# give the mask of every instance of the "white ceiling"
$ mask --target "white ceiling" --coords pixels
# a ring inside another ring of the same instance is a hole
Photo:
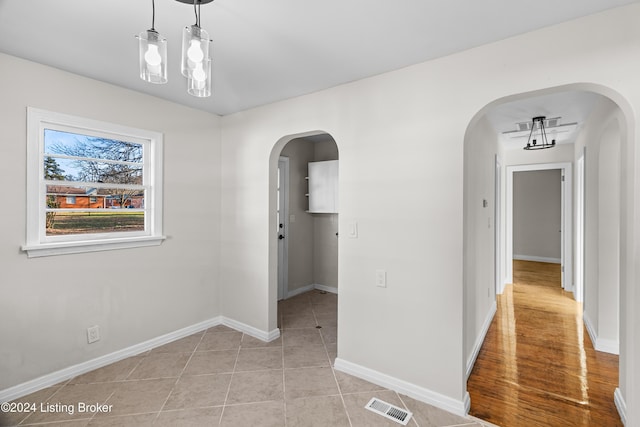
[[[539,0],[535,2],[505,0],[218,0],[201,7],[201,25],[214,39],[214,95],[210,98],[194,98],[186,93],[186,83],[179,71],[181,28],[195,22],[193,6],[172,0],[156,0],[156,29],[169,40],[169,84],[153,85],[139,80],[137,42],[134,35],[151,27],[151,0],[62,0],[48,1],[0,0],[0,51],[41,63],[221,115],[309,93],[446,55],[557,23],[638,1],[634,0]]]

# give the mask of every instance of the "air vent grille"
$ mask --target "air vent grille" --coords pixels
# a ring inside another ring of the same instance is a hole
[[[555,117],[553,118],[548,118],[544,120],[544,124],[545,128],[555,127],[560,126],[560,121],[561,117]],[[527,122],[522,122],[516,123],[516,128],[518,132],[525,131],[530,131],[532,126],[532,120]]]
[[[376,398],[372,398],[365,407],[367,409],[373,412],[399,423],[403,425],[407,425],[412,416],[412,413],[383,401]]]
[[[559,119],[561,118],[557,117],[559,118],[553,118],[545,120],[545,126],[546,128],[555,127],[559,125]]]

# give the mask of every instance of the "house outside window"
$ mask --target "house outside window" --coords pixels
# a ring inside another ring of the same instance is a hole
[[[27,155],[28,159],[27,182],[27,241],[23,248],[30,257],[158,245],[165,238],[162,234],[162,134],[33,108],[28,108]]]

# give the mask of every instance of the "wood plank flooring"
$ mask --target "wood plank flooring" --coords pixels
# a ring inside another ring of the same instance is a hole
[[[618,384],[618,356],[595,351],[583,323],[581,305],[560,288],[560,265],[525,261],[514,261],[514,284],[507,286],[504,293],[497,300],[498,308],[467,384],[471,399],[471,415],[504,427],[519,426],[622,426],[614,401],[614,391]]]

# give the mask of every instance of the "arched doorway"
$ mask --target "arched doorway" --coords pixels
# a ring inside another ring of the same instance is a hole
[[[281,328],[280,320],[277,316],[277,301],[293,297],[314,289],[337,294],[338,290],[338,206],[320,209],[309,200],[319,200],[311,194],[312,190],[310,181],[316,183],[330,179],[334,188],[333,198],[337,204],[338,154],[338,145],[329,133],[320,130],[286,136],[280,139],[273,148],[270,158],[269,213],[269,269],[270,273],[269,290],[270,322],[272,317]],[[319,168],[324,171],[327,166],[332,167],[331,178],[321,172],[321,178],[310,177],[309,172]]]
[[[504,182],[506,166],[526,163],[549,163],[556,161],[547,153],[539,154],[531,161],[523,159],[520,153],[514,156],[515,161],[509,160],[504,148],[498,145],[498,133],[491,120],[491,113],[510,105],[531,106],[527,102],[533,99],[573,92],[580,92],[597,100],[585,117],[590,126],[581,126],[582,139],[571,148],[563,148],[571,163],[578,164],[585,147],[599,146],[605,134],[611,135],[611,120],[619,124],[617,137],[620,145],[619,153],[613,156],[625,164],[624,152],[629,152],[633,139],[632,115],[628,103],[617,94],[606,88],[588,84],[576,84],[562,87],[511,96],[494,101],[479,111],[470,123],[465,138],[465,229],[464,233],[465,245],[464,263],[465,347],[466,373],[470,374],[496,310],[496,295],[486,288],[488,283],[503,283],[503,279],[508,277],[508,259],[506,238],[499,237],[509,235],[504,219],[498,222],[487,221],[486,204],[477,204],[478,191],[488,195],[489,206],[505,206],[506,187],[503,183],[499,190],[489,191],[496,187],[496,181]],[[610,309],[613,305],[608,301],[604,312],[599,305],[595,311],[598,316],[607,316],[606,324],[613,318],[620,326],[621,355],[619,368],[621,385],[626,382],[628,355],[624,353],[626,334],[630,329],[623,303],[627,285],[623,279],[625,270],[630,266],[632,254],[625,250],[622,243],[618,241],[609,244],[617,245],[620,251],[616,260],[609,259],[607,266],[618,271],[620,281],[619,299],[617,292],[605,291],[607,297],[615,296],[621,308]],[[585,307],[604,304],[607,298],[595,298],[602,290],[597,275],[573,271],[577,279],[586,279]],[[584,245],[584,256],[597,263],[601,262],[602,254],[598,250],[598,240],[586,238],[574,227],[576,234],[571,241],[574,246],[579,243]],[[605,215],[618,217],[618,234],[623,235],[631,226],[624,213],[634,210],[633,203],[619,200],[616,209],[606,211]],[[597,223],[597,211],[603,209],[597,205],[590,207],[585,204],[587,228],[590,222],[610,231],[603,232],[609,237],[614,222]],[[620,181],[620,194],[627,194],[633,185],[633,175],[621,173],[618,177]],[[586,191],[597,192],[602,183],[587,174]],[[496,157],[503,167],[501,176],[487,171],[494,171]],[[619,387],[616,391],[616,405],[620,411],[623,393]],[[578,171],[593,169],[593,165],[587,161]],[[615,161],[608,157],[604,161],[610,171]],[[590,262],[575,261],[578,268]],[[485,264],[496,265],[495,273]],[[484,164],[478,167],[478,159],[485,159]],[[596,165],[603,161],[597,157],[593,161]],[[575,211],[571,214],[579,219],[580,215]],[[583,228],[586,221],[577,221]],[[506,217],[496,213],[494,218]],[[587,148],[587,152],[591,155],[592,148]],[[482,224],[491,231],[484,230]]]

